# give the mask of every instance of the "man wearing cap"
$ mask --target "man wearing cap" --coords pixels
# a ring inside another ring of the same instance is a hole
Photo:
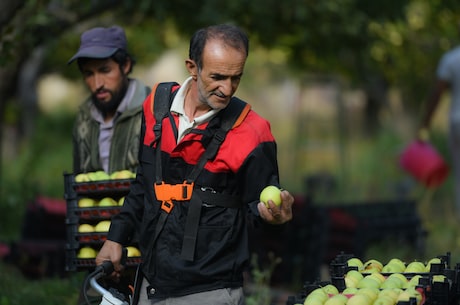
[[[92,28],[82,34],[79,51],[68,61],[68,65],[76,61],[90,94],[80,107],[73,129],[73,161],[74,173],[91,172],[102,170],[110,174],[115,171],[126,169],[135,172],[138,162],[138,155],[142,117],[142,105],[145,98],[150,92],[150,88],[144,85],[141,81],[128,77],[135,63],[135,59],[127,52],[127,41],[124,30],[116,25],[108,28],[100,27]],[[123,288],[127,288],[129,284],[134,282],[134,270],[127,270],[117,289],[123,292]],[[101,297],[96,294],[94,297],[89,290],[89,299],[99,305]],[[83,292],[81,289],[78,304],[86,304]]]
[[[126,169],[135,172],[138,163],[137,159],[138,153],[143,100],[150,92],[150,88],[145,86],[141,81],[128,77],[134,65],[135,61],[127,50],[127,41],[124,30],[116,25],[107,28],[101,27],[92,28],[81,35],[81,44],[76,54],[69,60],[68,64],[76,61],[91,95],[80,107],[73,130],[73,155],[74,173],[89,172],[103,170],[109,174],[115,171]]]

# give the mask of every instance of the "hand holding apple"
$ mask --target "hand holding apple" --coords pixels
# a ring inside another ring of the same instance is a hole
[[[262,219],[268,223],[276,225],[277,224],[282,224],[292,219],[292,205],[294,201],[294,197],[286,190],[281,190],[275,186],[269,186],[262,191],[260,195],[260,201],[257,207],[260,215]]]

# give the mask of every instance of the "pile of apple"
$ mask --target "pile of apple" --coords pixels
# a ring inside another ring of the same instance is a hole
[[[424,300],[424,285],[421,281],[422,278],[427,279],[431,283],[449,283],[449,279],[445,275],[432,272],[432,266],[436,265],[440,266],[443,271],[447,264],[439,257],[433,258],[426,262],[417,261],[413,261],[407,264],[398,258],[394,258],[384,264],[377,260],[373,259],[363,262],[359,258],[353,257],[347,259],[344,265],[345,273],[339,276],[336,274],[332,282],[316,288],[307,295],[304,301],[303,305],[381,305],[414,304],[421,305]]]
[[[131,170],[124,170],[116,171],[110,174],[109,174],[104,171],[100,170],[101,171],[90,172],[77,174],[75,177],[75,182],[80,183],[85,182],[100,181],[111,180],[126,179],[130,179],[135,178],[136,174],[135,173],[130,171]]]
[[[355,289],[347,291],[347,289],[340,293],[333,284],[329,284],[322,287],[317,288],[308,294],[304,301],[303,305],[394,305],[400,302],[410,302],[411,298],[415,300],[416,304],[421,305],[423,295],[415,288],[398,289],[394,288],[381,289],[368,287],[368,288]],[[303,304],[295,304],[299,305]]]
[[[86,197],[82,198],[79,199],[77,204],[79,208],[98,207],[104,207],[121,206],[123,205],[125,197],[124,196],[117,200],[116,200],[110,197],[105,197],[99,200],[97,200],[93,198]]]

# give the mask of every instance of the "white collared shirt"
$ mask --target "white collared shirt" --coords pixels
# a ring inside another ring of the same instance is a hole
[[[185,113],[184,107],[185,97],[188,90],[192,81],[192,77],[189,77],[179,89],[172,103],[170,111],[178,114],[179,118],[178,134],[177,143],[179,143],[182,138],[194,128],[202,123],[209,122],[221,109],[212,109],[204,114],[195,118],[191,122]]]

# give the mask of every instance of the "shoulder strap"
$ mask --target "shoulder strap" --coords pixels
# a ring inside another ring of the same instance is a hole
[[[196,180],[196,179],[203,168],[207,161],[213,159],[216,155],[228,132],[230,130],[237,127],[242,123],[249,112],[251,108],[249,104],[233,96],[228,106],[219,113],[221,117],[221,124],[220,128],[216,131],[213,137],[208,146],[195,167],[190,174],[187,180],[190,183]]]
[[[155,124],[154,128],[155,138],[158,139],[161,137],[161,126],[163,118],[167,116],[169,112],[173,100],[173,96],[172,92],[173,88],[179,86],[179,84],[175,82],[164,82],[155,84],[152,90],[153,94],[151,96],[151,110],[155,118]]]
[[[153,129],[155,136],[155,141],[157,144],[156,153],[155,151],[156,161],[156,169],[155,174],[156,182],[159,183],[162,181],[161,151],[161,140],[160,142],[161,135],[162,123],[163,119],[168,115],[172,102],[176,92],[172,92],[175,87],[179,87],[179,84],[175,82],[156,83],[152,90],[154,94],[151,94],[151,110],[155,118],[155,126],[154,124]]]

